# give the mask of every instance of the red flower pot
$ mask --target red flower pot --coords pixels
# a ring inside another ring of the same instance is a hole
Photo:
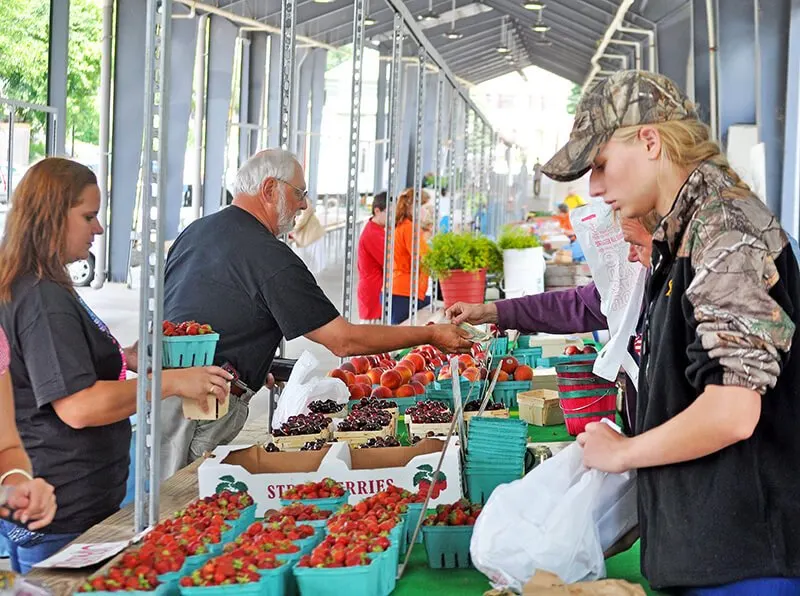
[[[472,272],[468,272],[461,270],[456,270],[449,272],[447,276],[439,280],[446,309],[458,302],[475,303],[483,303],[485,299],[486,279],[486,269],[482,269]]]

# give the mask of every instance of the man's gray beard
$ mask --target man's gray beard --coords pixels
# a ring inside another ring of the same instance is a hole
[[[294,223],[295,213],[289,213],[287,207],[287,200],[283,197],[281,197],[278,212],[278,231],[279,235],[289,234],[293,230],[295,222]]]

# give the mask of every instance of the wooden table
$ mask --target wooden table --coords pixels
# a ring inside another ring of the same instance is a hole
[[[204,460],[200,459],[181,470],[160,485],[160,520],[170,517],[199,496],[197,469]],[[86,544],[130,540],[134,535],[134,505],[130,504],[78,537],[74,542]],[[49,590],[56,596],[69,596],[89,577],[105,566],[99,565],[78,570],[54,569],[34,569],[25,577]]]

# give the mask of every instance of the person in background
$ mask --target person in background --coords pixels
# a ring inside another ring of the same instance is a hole
[[[412,263],[413,227],[413,210],[414,188],[406,188],[398,198],[396,208],[396,216],[394,264],[394,273],[392,289],[392,325],[398,325],[408,319],[410,310],[411,278],[411,269],[418,263]],[[430,299],[426,294],[429,278],[420,263],[419,270],[418,289],[416,298],[419,310],[428,304]],[[428,251],[429,247],[421,229],[418,247],[418,259],[421,260]]]
[[[524,334],[533,333],[572,334],[608,330],[608,322],[601,308],[601,297],[593,281],[585,286],[481,304],[455,303],[446,313],[455,325],[467,322],[476,325],[486,323],[496,324],[502,329],[514,329]],[[650,266],[652,235],[639,220],[623,219],[621,223],[625,240],[629,243],[628,261],[639,262],[646,267]],[[626,376],[626,385],[623,420],[628,434],[632,434],[635,419],[636,389]],[[637,363],[641,341],[639,333],[630,343],[628,348]]]
[[[574,230],[571,223],[569,213],[570,209],[564,202],[558,206],[558,213],[554,216],[564,233],[568,235],[574,235]]]
[[[5,507],[0,506],[0,517],[8,517],[21,524],[28,524],[29,529],[38,530],[47,526],[53,519],[57,506],[53,487],[41,478],[34,478],[30,460],[25,451],[15,423],[13,390],[11,377],[8,371],[10,363],[10,348],[4,331],[0,327],[0,487],[12,487],[11,492]],[[7,542],[11,553],[14,547],[13,543]]]
[[[325,229],[315,214],[314,209],[310,207],[301,213],[288,237],[294,242],[298,256],[304,261],[313,275],[317,275],[325,269],[326,261],[323,239],[326,233]]]
[[[587,203],[570,187],[568,190],[567,196],[564,201],[564,203],[567,207],[569,212],[570,211]]]
[[[181,233],[169,251],[165,270],[164,303],[165,318],[174,321],[194,320],[209,324],[220,334],[214,362],[231,364],[244,384],[256,392],[267,383],[271,364],[282,339],[291,340],[301,336],[326,347],[338,357],[379,353],[430,343],[449,353],[469,352],[471,345],[466,332],[451,324],[395,328],[385,326],[352,324],[341,316],[298,256],[279,237],[293,228],[298,214],[308,206],[304,171],[293,154],[279,149],[268,149],[251,156],[237,172],[232,206],[195,221]],[[186,420],[178,406],[165,403],[162,412],[162,476],[167,477],[219,445],[231,443],[246,423],[250,395],[233,385],[228,414],[215,421]]]
[[[35,473],[54,488],[59,507],[49,526],[33,531],[0,520],[0,532],[13,543],[11,567],[23,573],[117,510],[126,492],[131,438],[130,416],[136,411],[137,381],[125,381],[126,370],[138,371],[136,347],[123,348],[73,288],[65,266],[70,263],[87,257],[95,236],[104,232],[97,219],[101,198],[94,173],[84,165],[64,158],[47,158],[30,167],[16,188],[0,250],[0,324],[8,337],[11,350],[10,367],[14,397],[16,426]],[[232,376],[217,366],[164,371],[162,398],[175,395],[205,403],[210,395],[223,400]]]
[[[366,222],[359,238],[357,262],[358,270],[358,283],[357,292],[359,317],[362,324],[378,324],[382,317],[382,306],[381,295],[384,277],[385,238],[387,194],[385,191],[375,195],[372,204],[372,217]]]
[[[622,436],[603,424],[589,424],[579,438],[585,466],[612,474],[637,469],[642,569],[652,588],[690,596],[800,595],[800,534],[790,529],[800,527],[799,475],[800,353],[796,348],[800,321],[800,271],[787,237],[776,218],[730,166],[688,97],[668,77],[641,71],[618,71],[593,87],[581,98],[569,142],[543,168],[545,174],[559,181],[572,181],[590,172],[590,191],[626,218],[641,217],[654,211],[661,218],[653,234],[653,266],[647,289],[634,437]]]

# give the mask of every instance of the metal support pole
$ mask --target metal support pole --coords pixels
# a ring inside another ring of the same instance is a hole
[[[445,143],[445,123],[443,115],[444,107],[444,96],[445,80],[439,72],[437,76],[437,88],[435,112],[434,141],[434,160],[435,182],[434,189],[435,195],[434,200],[433,235],[439,234],[440,208],[440,203],[442,191],[442,181],[444,169],[448,156],[449,143]],[[430,307],[431,313],[436,311],[436,300],[438,293],[438,282],[437,278],[432,278]],[[447,184],[452,188],[452,178]]]
[[[354,0],[353,27],[353,58],[351,88],[352,101],[350,119],[347,200],[346,209],[343,299],[342,316],[349,321],[353,320],[352,306],[355,287],[353,270],[356,257],[356,214],[359,195],[358,190],[358,181],[361,109],[363,56],[364,40],[365,0]]]
[[[110,165],[110,154],[109,150],[110,136],[112,72],[113,37],[113,22],[114,0],[103,0],[102,11],[102,37],[100,89],[99,130],[99,146],[100,158],[98,176],[98,184],[100,192],[101,202],[98,218],[100,224],[105,230],[108,214],[108,185]],[[104,284],[106,276],[107,260],[107,235],[103,234],[98,239],[98,248],[96,254],[95,270],[92,285],[93,289],[100,289]]]
[[[279,144],[282,149],[287,150],[294,131],[291,130],[292,98],[294,71],[295,37],[295,0],[282,0],[281,21],[281,48],[280,55],[281,65],[280,98]]]
[[[425,48],[420,44],[418,55],[419,62],[418,73],[417,106],[415,144],[413,217],[412,226],[411,273],[409,304],[409,318],[412,325],[416,325],[417,321],[418,305],[421,231],[420,212],[422,192],[423,175],[422,171],[423,129],[425,113],[426,60],[427,54]]]
[[[387,214],[384,255],[384,298],[382,318],[382,324],[391,324],[392,310],[391,306],[394,265],[395,211],[397,192],[398,178],[397,165],[398,161],[400,112],[402,108],[399,101],[403,67],[402,55],[403,20],[399,13],[395,13],[393,27],[392,57],[391,68],[389,116],[390,120],[389,131],[389,162],[387,200]]]
[[[147,7],[146,51],[144,108],[145,122],[142,165],[142,265],[141,270],[139,371],[152,370],[151,375],[139,374],[137,381],[137,445],[135,516],[135,530],[139,532],[157,523],[159,516],[160,456],[160,413],[161,409],[163,292],[164,274],[164,248],[163,237],[167,156],[164,150],[167,146],[169,81],[168,71],[172,0],[148,0]]]
[[[457,193],[460,183],[456,180],[457,126],[461,102],[455,101],[457,93],[455,89],[451,87],[450,117],[448,134],[450,149],[448,164],[448,193],[450,198],[449,207],[449,231],[455,231],[455,204]]]
[[[470,162],[470,155],[471,153],[469,145],[471,141],[469,131],[470,110],[468,105],[464,105],[464,190],[461,194],[461,229],[462,233],[466,229],[467,215],[467,206],[469,202],[469,198],[472,193],[473,174],[472,169],[472,164]]]
[[[13,195],[13,174],[14,152],[14,135],[15,113],[13,106],[9,106],[8,115],[8,149],[7,172],[7,200],[9,204],[11,204]]]
[[[499,232],[497,222],[498,213],[505,213],[505,203],[500,201],[496,195],[495,152],[495,147],[497,143],[497,133],[490,130],[491,135],[489,141],[488,163],[487,167],[488,171],[487,206],[487,217],[492,211],[489,207],[490,202],[494,204],[494,215],[489,221],[495,220],[487,227],[490,233],[497,237]]]
[[[207,14],[203,14],[198,17],[195,57],[194,83],[195,95],[194,133],[195,145],[194,149],[195,159],[195,169],[192,187],[192,208],[193,220],[200,219],[203,202],[203,152],[204,145],[203,140],[206,91],[207,26],[209,18]]]
[[[487,126],[486,121],[480,119],[480,166],[479,173],[480,177],[479,182],[479,199],[478,204],[486,208],[483,217],[488,217],[488,191],[486,147]],[[477,231],[482,234],[483,231],[482,220],[477,218]],[[476,216],[482,211],[479,207]]]

